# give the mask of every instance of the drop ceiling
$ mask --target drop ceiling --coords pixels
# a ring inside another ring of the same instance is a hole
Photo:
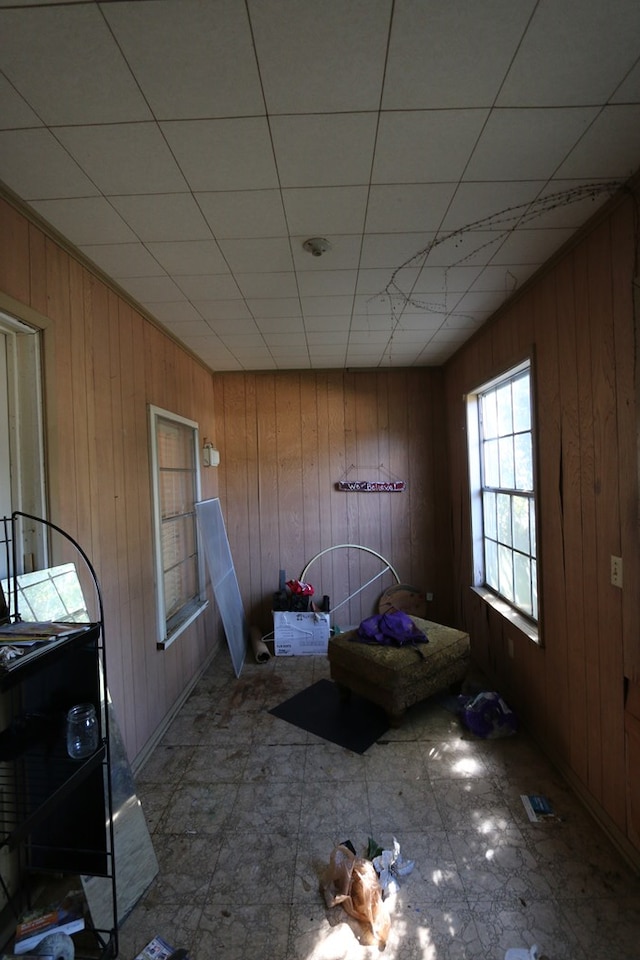
[[[443,364],[640,166],[640,4],[635,0],[333,0],[143,0],[134,2],[0,2],[0,176],[10,196],[20,199],[215,371],[423,366]],[[331,249],[315,257],[302,247],[309,238],[327,239]]]

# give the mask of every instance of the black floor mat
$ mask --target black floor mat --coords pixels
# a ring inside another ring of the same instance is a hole
[[[389,729],[388,719],[383,709],[353,693],[347,702],[342,701],[336,684],[323,678],[273,709],[270,713],[300,728],[357,753],[362,754]]]

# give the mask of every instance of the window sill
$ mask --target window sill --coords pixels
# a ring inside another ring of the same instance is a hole
[[[162,640],[157,641],[157,649],[164,650],[168,648],[204,611],[209,606],[209,601],[203,601],[189,607],[185,614],[183,619],[175,625],[170,634]]]
[[[541,646],[540,632],[538,626],[514,609],[490,590],[484,587],[474,586],[470,588],[475,593],[513,626],[537,645]]]

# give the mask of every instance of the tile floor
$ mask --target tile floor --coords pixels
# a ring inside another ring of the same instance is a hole
[[[384,955],[389,960],[504,960],[506,948],[538,946],[549,960],[636,960],[640,955],[640,878],[633,874],[561,779],[523,732],[505,740],[479,740],[465,731],[454,714],[433,700],[412,708],[403,727],[389,732],[363,755],[349,752],[270,715],[268,710],[329,673],[326,659],[318,657],[276,658],[258,666],[248,658],[239,681],[234,679],[227,651],[219,653],[135,780],[160,865],[159,877],[120,928],[120,958],[130,960],[155,933],[188,950],[191,960],[368,960],[381,952],[339,906],[327,910],[318,883],[335,845],[349,838],[360,855],[370,837],[387,847],[396,836],[404,856],[416,862],[396,897],[389,900],[391,931]],[[519,795],[539,792],[550,798],[562,821],[532,824],[527,817]]]

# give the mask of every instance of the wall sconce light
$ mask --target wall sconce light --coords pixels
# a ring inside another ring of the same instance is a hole
[[[203,467],[217,467],[220,462],[220,453],[214,446],[212,442],[205,438],[203,444]]]

